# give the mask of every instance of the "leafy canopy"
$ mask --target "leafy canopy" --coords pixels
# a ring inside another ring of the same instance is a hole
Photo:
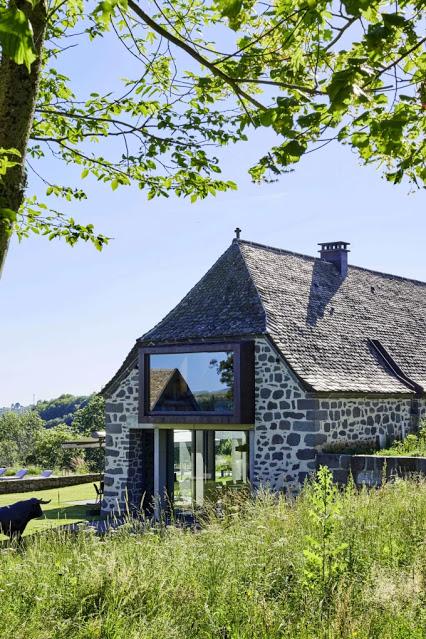
[[[364,164],[376,164],[387,180],[397,184],[405,178],[417,188],[426,182],[426,70],[424,0],[403,0],[393,3],[376,0],[317,1],[309,0],[279,0],[261,3],[250,0],[147,2],[142,5],[132,0],[106,0],[90,5],[78,0],[53,0],[49,7],[48,39],[43,54],[43,69],[27,164],[32,168],[47,155],[82,170],[76,184],[56,184],[44,176],[47,197],[77,202],[86,198],[84,180],[90,176],[114,189],[135,183],[151,198],[173,194],[196,200],[236,186],[231,180],[223,180],[215,148],[247,139],[253,129],[270,128],[277,134],[277,142],[249,171],[254,182],[273,181],[296,165],[303,156],[334,141],[351,146]],[[123,50],[123,72],[129,55],[140,63],[139,74],[123,80],[122,90],[78,95],[71,79],[60,71],[60,59],[68,46],[102,38],[118,38]],[[81,238],[92,241],[99,250],[108,239],[95,233],[92,225],[83,226],[30,194],[14,223],[20,238],[33,232],[66,239],[71,245]],[[17,8],[0,0],[0,41],[3,53],[30,67],[34,51],[29,20]],[[0,177],[8,162],[16,160],[12,150],[0,150]]]

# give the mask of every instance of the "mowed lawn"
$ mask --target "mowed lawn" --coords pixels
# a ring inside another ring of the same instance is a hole
[[[35,497],[45,500],[51,500],[51,503],[42,506],[43,514],[43,518],[32,520],[28,525],[24,534],[27,535],[45,529],[89,519],[92,520],[97,518],[89,513],[94,510],[95,490],[92,483],[88,483],[75,486],[23,493],[15,493],[3,495],[0,494],[0,507],[12,504],[18,501],[29,499]],[[0,534],[0,541],[7,538]],[[93,502],[87,505],[83,502]]]

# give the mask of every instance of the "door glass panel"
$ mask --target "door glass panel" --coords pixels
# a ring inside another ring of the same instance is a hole
[[[216,431],[215,436],[215,479],[217,483],[230,487],[235,487],[248,482],[248,439],[246,431]]]
[[[248,431],[174,430],[174,503],[177,508],[203,507],[205,500],[216,501],[228,490],[235,491],[241,489],[248,481],[249,452],[248,447]]]
[[[192,491],[193,477],[192,458],[192,431],[186,430],[174,430],[174,501],[176,506],[181,507],[191,507],[192,503]]]

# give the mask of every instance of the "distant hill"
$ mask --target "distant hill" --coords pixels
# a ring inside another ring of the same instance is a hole
[[[45,422],[45,427],[50,428],[60,423],[71,425],[75,411],[85,406],[88,402],[89,396],[76,396],[69,394],[63,394],[57,398],[50,400],[38,401],[33,408]]]

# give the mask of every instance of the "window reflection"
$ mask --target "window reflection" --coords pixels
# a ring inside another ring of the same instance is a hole
[[[248,435],[247,431],[174,430],[174,498],[175,506],[182,507],[202,506],[206,500],[215,501],[220,498],[223,491],[241,489],[248,481],[248,468],[249,458]]]
[[[230,352],[204,352],[169,354],[156,354],[150,356],[150,388],[149,407],[151,412],[212,412],[224,414],[232,414],[234,401],[234,353]]]

